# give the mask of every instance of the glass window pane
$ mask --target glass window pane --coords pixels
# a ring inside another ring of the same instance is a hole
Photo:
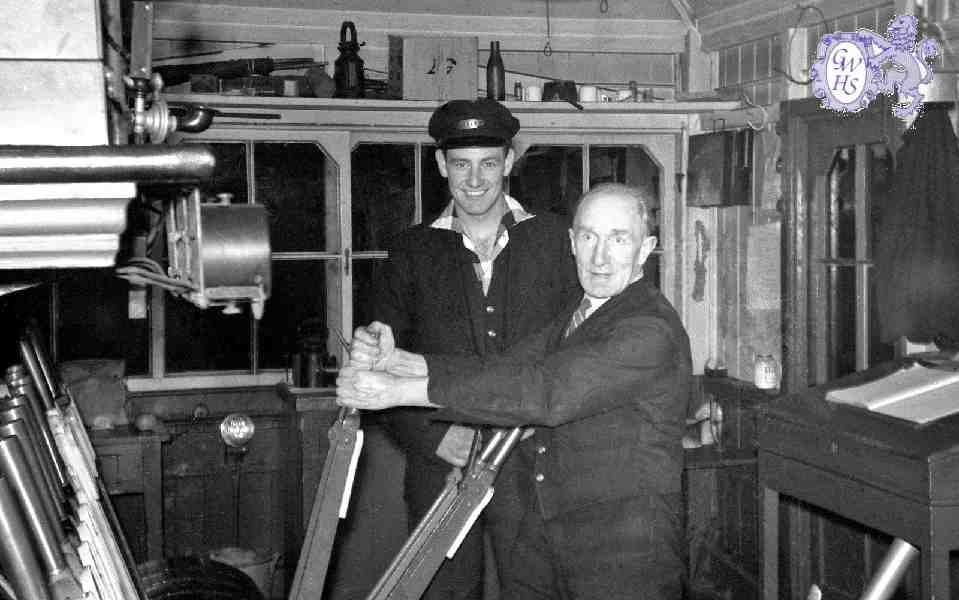
[[[662,241],[659,235],[659,220],[661,203],[660,192],[660,169],[642,146],[589,146],[590,174],[590,187],[603,183],[622,183],[639,188],[650,201],[648,207],[650,214],[651,235],[657,236],[658,247],[661,248]],[[658,251],[649,258],[645,268],[644,277],[658,284],[661,255]]]
[[[885,205],[885,199],[890,192],[893,180],[893,157],[889,148],[884,144],[874,144],[870,147],[869,158],[870,162],[868,171],[869,187],[867,198],[868,221],[869,225],[867,228],[870,232],[870,238],[867,242],[867,254],[865,259],[872,259],[875,240],[877,233],[878,221],[878,211],[872,208]]]
[[[370,323],[373,319],[374,308],[373,304],[374,300],[373,285],[380,266],[384,261],[379,259],[355,260],[353,266],[353,311],[354,327]]]
[[[446,180],[439,171],[436,161],[436,145],[423,145],[421,151],[422,168],[421,179],[422,209],[422,222],[429,224],[438,217],[450,202],[450,196]]]
[[[170,373],[190,371],[231,370],[251,370],[250,347],[252,317],[246,308],[239,314],[225,315],[220,307],[201,309],[183,299],[178,298],[164,292],[166,338],[166,371]],[[272,297],[266,302],[269,308]]]
[[[60,319],[58,337],[58,361],[89,359],[122,359],[126,361],[126,373],[131,375],[146,374],[148,369],[149,333],[149,319],[128,319],[128,306],[131,284],[115,276],[112,269],[76,270],[61,279],[58,285],[60,305]]]
[[[33,321],[43,333],[43,342],[49,349],[50,313],[50,305],[51,285],[42,284],[0,295],[0,331],[2,335],[0,346],[0,368],[4,369],[13,364],[19,364],[23,362],[16,339],[27,324]],[[3,273],[5,281],[20,282],[38,281],[35,272],[7,271]],[[57,360],[59,356],[53,356],[51,360]]]
[[[375,250],[384,249],[387,239],[413,224],[415,209],[415,146],[392,144],[361,144],[353,150],[351,158],[352,198],[352,242],[354,251]]]
[[[259,369],[288,368],[290,354],[298,349],[301,336],[328,330],[327,316],[327,280],[330,275],[329,270],[336,267],[337,261],[274,261],[272,274],[275,293],[267,300],[263,317],[258,325],[259,355]],[[328,335],[321,333],[322,343],[326,347]]]
[[[532,213],[549,212],[570,217],[572,212],[572,207],[582,193],[583,179],[582,166],[583,148],[579,146],[545,146],[535,145],[528,148],[524,154],[516,159],[509,178],[509,193]]]
[[[835,153],[828,175],[829,190],[827,212],[827,258],[839,258],[852,259],[856,258],[855,253],[856,232],[855,223],[855,148],[839,148]]]
[[[212,150],[216,160],[214,174],[211,180],[202,184],[201,189],[207,194],[229,193],[233,195],[233,202],[240,203],[248,203],[247,157],[246,146],[241,142],[219,143],[208,143]]]
[[[337,223],[327,221],[336,219],[336,212],[327,210],[327,200],[336,201],[327,197],[327,159],[320,147],[312,143],[255,143],[254,148],[254,166],[256,193],[256,202],[266,206],[270,222],[271,247],[274,252],[297,251],[322,251],[335,249],[337,244],[335,237],[327,234],[335,230]]]
[[[892,344],[885,343],[881,340],[880,331],[880,316],[877,302],[876,277],[875,269],[871,268],[865,270],[869,283],[869,296],[871,301],[868,308],[869,312],[869,319],[868,323],[869,331],[869,350],[868,365],[871,367],[893,359],[894,357],[894,348]]]
[[[828,363],[830,371],[827,376],[829,380],[854,372],[856,368],[856,320],[855,267],[849,266],[828,265],[827,320],[828,326],[827,339]]]
[[[661,205],[660,190],[660,169],[642,146],[589,146],[590,166],[590,187],[607,182],[623,183],[643,190],[648,198],[652,200],[649,210],[658,211]]]

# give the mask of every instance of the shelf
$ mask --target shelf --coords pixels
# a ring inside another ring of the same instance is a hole
[[[291,125],[353,130],[374,129],[385,132],[417,132],[425,137],[430,114],[443,103],[439,101],[382,100],[249,96],[232,96],[217,94],[171,94],[165,97],[170,104],[189,103],[210,106],[224,113],[215,117],[215,124],[254,127]],[[584,103],[582,111],[565,102],[532,102],[508,101],[505,104],[522,122],[521,137],[524,132],[561,131],[568,133],[637,132],[676,131],[688,126],[690,118],[705,114],[733,111],[742,108],[738,101],[705,101],[626,103]]]

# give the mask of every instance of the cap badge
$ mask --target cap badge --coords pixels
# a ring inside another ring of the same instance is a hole
[[[481,119],[466,119],[458,121],[457,125],[457,129],[478,129],[484,125],[484,121]]]

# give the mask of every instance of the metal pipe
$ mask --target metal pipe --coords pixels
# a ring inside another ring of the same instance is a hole
[[[33,387],[41,400],[43,411],[49,410],[54,408],[54,399],[51,390],[46,381],[36,354],[34,352],[32,344],[29,339],[25,337],[21,337],[19,341],[21,356],[32,379],[33,383]]]
[[[0,183],[124,182],[129,181],[183,183],[211,179],[216,159],[209,147],[197,144],[179,146],[132,145],[110,146],[0,146]]]
[[[50,393],[54,404],[63,393],[55,372],[40,340],[40,336],[36,328],[32,326],[28,326],[25,330],[25,336],[34,355],[43,378],[38,379],[33,375],[39,389],[43,382]]]
[[[58,525],[65,520],[65,513],[55,500],[56,496],[49,490],[49,485],[44,478],[36,448],[24,422],[20,419],[7,420],[11,417],[9,411],[0,411],[0,436],[5,437],[15,438],[19,441],[28,468],[38,489],[38,500],[46,513],[58,542],[62,545],[64,541],[63,529]]]
[[[215,109],[200,105],[182,105],[181,108],[183,115],[177,114],[177,121],[176,130],[182,132],[197,133],[205,131],[211,124],[216,113]]]
[[[500,442],[506,434],[506,431],[502,429],[495,429],[491,438],[485,445],[481,453],[478,457],[480,461],[488,462],[492,457]]]
[[[919,553],[918,549],[900,538],[895,538],[891,545],[877,571],[869,583],[860,600],[887,600],[891,598],[911,562]]]
[[[523,428],[517,427],[510,430],[491,463],[490,466],[497,469],[503,464],[513,447],[519,442],[522,434]]]
[[[0,439],[0,470],[12,487],[20,503],[30,529],[33,534],[42,563],[50,580],[57,580],[62,578],[64,572],[68,570],[59,542],[59,538],[45,512],[37,500],[39,492],[34,479],[28,469],[20,442],[15,438],[5,437]]]
[[[35,382],[31,376],[27,374],[22,365],[13,365],[7,369],[6,375],[8,384],[13,395],[9,400],[9,404],[16,406],[23,404],[27,405],[34,417],[33,421],[42,441],[45,460],[62,491],[69,483],[65,467],[48,424],[46,416],[46,410],[38,393]],[[61,492],[60,500],[63,501],[65,495]]]
[[[42,433],[38,426],[33,415],[27,407],[22,397],[16,396],[0,403],[0,422],[4,423],[19,420],[24,423],[29,440],[35,451],[38,461],[40,470],[47,488],[55,502],[62,503],[66,500],[63,488],[56,474],[56,470],[44,444]],[[62,509],[57,511],[61,518],[65,515]]]
[[[44,582],[44,577],[31,541],[24,514],[11,487],[5,478],[0,477],[0,565],[3,571],[10,579],[18,600],[51,600]]]

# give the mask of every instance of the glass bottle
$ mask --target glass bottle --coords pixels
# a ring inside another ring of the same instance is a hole
[[[505,84],[505,72],[500,50],[500,41],[492,41],[490,44],[490,53],[486,70],[486,84],[487,98],[500,101],[504,101],[506,97]]]
[[[334,61],[334,73],[335,91],[334,96],[338,98],[361,98],[365,97],[364,63],[357,53],[361,45],[357,41],[357,36],[354,23],[350,21],[344,21],[341,26],[339,49],[341,55]]]

